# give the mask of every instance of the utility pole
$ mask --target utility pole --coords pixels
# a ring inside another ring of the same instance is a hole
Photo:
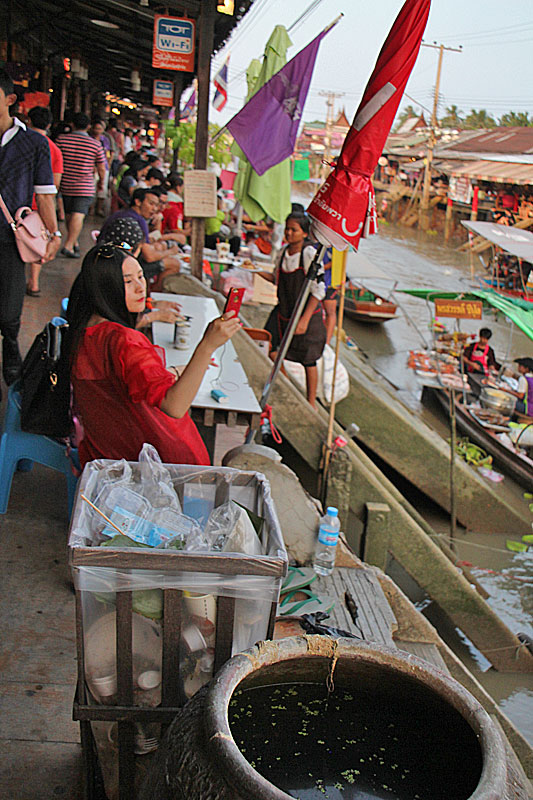
[[[427,153],[422,198],[420,208],[420,214],[419,223],[421,228],[426,229],[429,227],[429,201],[431,181],[431,169],[433,158],[433,153],[437,138],[436,133],[438,121],[437,119],[441,74],[444,51],[462,52],[462,46],[458,48],[448,47],[443,44],[439,44],[435,43],[431,44],[422,43],[422,47],[426,47],[439,50],[437,72],[434,95],[433,112],[432,112],[430,136],[427,147]]]
[[[327,98],[326,103],[327,107],[326,126],[325,148],[324,152],[323,161],[320,173],[321,180],[325,179],[329,169],[328,162],[331,157],[331,131],[333,123],[334,107],[335,99],[344,96],[344,93],[338,93],[331,91],[320,91],[319,94]]]

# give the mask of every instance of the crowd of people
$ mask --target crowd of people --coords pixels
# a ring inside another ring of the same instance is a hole
[[[208,464],[208,453],[188,412],[214,351],[234,335],[240,324],[231,311],[211,322],[185,369],[178,375],[175,368],[168,368],[144,331],[154,320],[176,321],[182,311],[175,302],[152,303],[150,293],[163,287],[166,276],[179,273],[189,241],[190,225],[184,215],[183,176],[167,168],[158,150],[119,128],[116,122],[78,113],[51,129],[50,109],[38,106],[29,111],[27,125],[11,114],[16,99],[10,79],[0,71],[0,185],[3,199],[12,215],[22,206],[37,208],[49,234],[45,257],[26,267],[18,253],[14,234],[7,220],[0,219],[0,244],[4,257],[0,263],[0,332],[2,336],[2,371],[7,386],[19,378],[22,360],[17,341],[24,295],[39,299],[42,265],[57,256],[67,259],[83,259],[69,296],[67,311],[68,324],[61,355],[63,370],[72,386],[72,410],[82,437],[77,441],[81,464],[98,457],[136,459],[145,440],[154,444],[165,462]],[[315,251],[309,237],[309,222],[302,207],[296,206],[285,223],[285,245],[279,254],[278,270],[264,275],[278,284],[278,303],[268,322],[275,354]],[[244,244],[250,256],[275,257],[275,231],[273,222],[254,224],[249,220],[243,235],[236,225],[236,214],[218,183],[216,216],[206,220],[205,247],[214,249],[220,241],[226,241],[235,255]],[[287,357],[304,365],[309,403],[316,404],[317,362],[326,341],[323,307],[326,289],[322,276],[312,283],[311,294]],[[80,237],[87,214],[100,221],[93,233],[94,245],[84,256]],[[57,220],[65,222],[66,234],[60,232]]]

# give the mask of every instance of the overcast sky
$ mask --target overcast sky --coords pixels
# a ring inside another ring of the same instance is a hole
[[[496,117],[510,110],[533,112],[533,84],[530,65],[533,40],[533,0],[433,0],[424,40],[456,48],[463,45],[463,52],[445,52],[442,71],[439,116],[443,116],[446,105],[456,104],[464,113],[483,108]],[[353,117],[382,45],[404,0],[315,0],[315,9],[304,22],[290,32],[293,45],[288,52],[288,58],[292,57],[342,11],[344,17],[321,44],[304,113],[304,120],[325,119],[326,107],[321,91],[344,92],[344,96],[335,100],[336,112],[344,105],[350,122]],[[255,0],[251,10],[234,32],[227,46],[213,58],[212,77],[230,52],[228,102],[221,113],[210,107],[210,121],[224,125],[242,106],[246,92],[245,71],[251,59],[262,56],[266,42],[275,25],[282,24],[289,28],[310,4],[312,0]],[[432,108],[438,56],[438,50],[422,48],[408,84],[400,109],[408,104],[426,109]]]

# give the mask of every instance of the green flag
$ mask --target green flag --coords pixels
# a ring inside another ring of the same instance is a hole
[[[235,143],[231,150],[240,157],[239,171],[234,186],[235,197],[253,222],[269,217],[276,222],[284,222],[291,210],[290,192],[291,186],[291,166],[289,158],[266,171],[262,176],[258,176]],[[278,24],[275,28],[266,45],[262,64],[255,59],[250,63],[247,73],[248,90],[247,101],[277,72],[285,65],[287,49],[292,43],[284,26]]]

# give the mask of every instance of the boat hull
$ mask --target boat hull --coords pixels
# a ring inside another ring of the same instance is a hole
[[[533,469],[530,464],[511,451],[476,421],[456,398],[456,420],[458,429],[472,441],[492,455],[497,465],[501,468],[520,485],[529,491],[533,491]],[[429,393],[435,397],[443,409],[448,413],[449,405],[447,394],[439,389],[425,389]]]

